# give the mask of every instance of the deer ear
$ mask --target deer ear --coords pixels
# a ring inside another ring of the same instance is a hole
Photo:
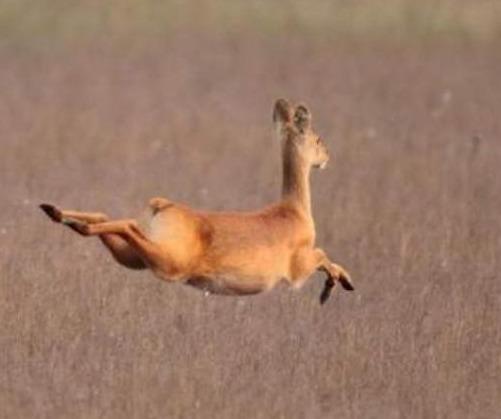
[[[287,100],[283,99],[278,99],[275,103],[273,114],[273,122],[280,124],[284,124],[292,122],[292,115],[293,111],[291,106]]]
[[[297,128],[302,132],[303,132],[310,128],[311,126],[311,118],[312,120],[311,114],[307,107],[304,105],[298,105],[296,108],[294,115],[294,123]]]

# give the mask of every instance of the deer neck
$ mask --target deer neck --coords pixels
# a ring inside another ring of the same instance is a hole
[[[310,164],[301,155],[295,144],[291,140],[286,140],[283,147],[283,180],[282,197],[283,201],[305,212],[308,217],[311,217],[311,198],[309,178],[310,170]]]

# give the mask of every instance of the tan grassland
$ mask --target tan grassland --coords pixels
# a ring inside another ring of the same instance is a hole
[[[501,409],[501,88],[501,56],[495,23],[485,36],[433,33],[436,39],[410,33],[392,38],[341,31],[333,38],[309,31],[314,17],[302,16],[304,35],[289,23],[274,29],[269,23],[252,31],[251,18],[218,1],[219,7],[241,17],[229,30],[208,30],[224,17],[209,14],[204,28],[183,22],[167,33],[104,22],[88,37],[82,28],[68,34],[41,14],[41,23],[29,20],[24,32],[7,20],[0,51],[0,418],[497,418]],[[318,302],[324,276],[317,274],[298,292],[282,288],[255,297],[207,297],[192,288],[166,284],[146,272],[129,271],[115,264],[96,238],[83,238],[48,221],[36,206],[45,200],[68,208],[104,211],[115,217],[135,216],[152,196],[162,195],[207,210],[257,209],[277,197],[280,190],[280,146],[273,135],[271,113],[274,100],[283,96],[306,102],[313,111],[315,128],[331,150],[330,165],[312,175],[313,208],[320,246],[353,274],[356,292],[337,290],[324,307]],[[5,1],[0,16],[12,18],[19,3]],[[58,8],[58,17],[74,15]],[[269,18],[284,19],[280,12],[271,13]],[[144,16],[131,6],[132,16]],[[479,5],[476,13],[489,14]]]

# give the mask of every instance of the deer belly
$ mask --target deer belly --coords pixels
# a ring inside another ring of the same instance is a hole
[[[244,279],[231,276],[220,275],[222,276],[198,276],[189,278],[186,282],[186,284],[192,286],[210,294],[229,295],[250,295],[259,293],[267,289],[266,283],[258,279],[252,279],[248,278]]]

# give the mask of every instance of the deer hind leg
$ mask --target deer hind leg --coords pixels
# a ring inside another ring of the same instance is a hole
[[[100,234],[99,237],[101,241],[110,252],[115,260],[122,265],[131,269],[144,269],[147,267],[144,262],[135,250],[127,241],[117,234],[109,233],[111,234]],[[96,212],[84,212],[69,210],[61,210],[50,204],[41,204],[40,207],[49,218],[55,222],[66,224],[76,222],[91,224],[95,224],[108,221],[109,217],[105,214]]]
[[[65,224],[81,235],[86,237],[91,236],[105,236],[116,235],[126,242],[129,247],[127,250],[132,249],[142,261],[145,267],[152,267],[157,268],[166,273],[171,273],[173,265],[169,258],[158,245],[147,238],[138,227],[136,220],[131,219],[111,221],[93,224],[89,224],[72,219],[64,220]]]
[[[105,214],[96,212],[84,212],[69,210],[62,210],[50,204],[44,204],[46,203],[40,205],[40,207],[44,212],[52,221],[60,223],[67,219],[72,219],[92,224],[97,223],[108,221],[109,217]]]
[[[330,296],[338,280],[345,290],[354,290],[349,274],[344,268],[330,261],[322,249],[317,248],[315,249],[304,249],[297,253],[293,261],[291,280],[294,286],[299,287],[317,270],[325,272],[328,277],[326,280],[320,299],[321,304],[324,304]]]
[[[138,253],[124,238],[117,234],[110,233],[108,234],[100,234],[99,238],[106,248],[109,250],[116,262],[128,268],[136,270],[146,269],[148,267],[141,258]]]

